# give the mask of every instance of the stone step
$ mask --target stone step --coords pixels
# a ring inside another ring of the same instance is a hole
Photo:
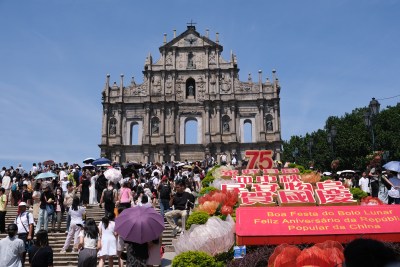
[[[61,226],[61,233],[54,232],[49,232],[49,243],[53,250],[53,258],[54,266],[77,266],[78,258],[78,253],[70,251],[64,254],[59,252],[64,244],[66,237],[65,231],[66,227],[66,214],[63,215]],[[162,243],[165,247],[167,252],[173,252],[174,248],[172,245],[172,241],[174,238],[172,234],[172,230],[168,223],[164,223],[166,228],[163,233],[163,239]],[[88,206],[87,211],[86,218],[92,218],[98,223],[104,215],[104,209],[102,209],[97,205],[95,206]],[[11,207],[7,207],[6,221],[6,225],[13,222],[17,215],[17,207]],[[113,260],[114,266],[118,266],[117,257]],[[7,234],[0,234],[0,239],[4,238]],[[25,262],[25,266],[29,266],[28,262],[27,257]],[[49,223],[49,230],[51,230],[51,223]],[[69,249],[72,250],[72,244]],[[160,209],[156,208],[157,212]]]

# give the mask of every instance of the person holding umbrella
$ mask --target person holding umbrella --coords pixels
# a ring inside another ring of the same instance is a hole
[[[151,207],[137,206],[133,208],[125,209],[116,219],[116,223],[115,230],[118,234],[125,242],[127,245],[127,266],[146,266],[146,262],[149,257],[149,253],[148,242],[159,239],[164,229],[165,229],[163,217],[154,209]]]

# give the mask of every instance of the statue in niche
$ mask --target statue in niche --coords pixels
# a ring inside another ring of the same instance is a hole
[[[153,92],[157,94],[157,93],[161,93],[161,82],[160,77],[156,76],[153,76],[152,80],[153,88]]]
[[[271,119],[269,119],[266,121],[266,125],[267,131],[273,131],[273,123]]]
[[[166,65],[172,65],[172,52],[168,52],[167,56],[166,57]]]
[[[194,56],[192,52],[189,52],[188,55],[188,62],[187,67],[190,68],[195,68],[194,60]]]
[[[151,128],[151,133],[154,134],[158,134],[159,132],[159,122],[157,120],[153,120]]]
[[[211,51],[210,55],[209,56],[209,64],[216,64],[216,56],[215,51]]]
[[[210,83],[210,93],[215,93],[216,81],[216,77],[215,73],[213,73],[211,74]]]
[[[167,94],[171,94],[172,92],[172,76],[170,75],[168,75],[166,82],[166,92]]]
[[[188,86],[188,96],[194,96],[194,87],[192,84]]]
[[[225,133],[230,132],[230,131],[229,121],[228,120],[224,120],[223,125],[223,132]]]
[[[110,135],[114,135],[116,134],[116,130],[117,122],[115,118],[111,118],[110,120],[109,133]]]

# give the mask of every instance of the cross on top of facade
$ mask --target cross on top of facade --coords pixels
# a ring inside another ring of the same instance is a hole
[[[191,21],[187,23],[188,27],[194,27],[194,25],[198,24],[194,22],[193,22],[192,18]]]

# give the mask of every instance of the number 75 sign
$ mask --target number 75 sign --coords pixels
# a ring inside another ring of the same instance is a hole
[[[245,153],[245,157],[250,159],[249,160],[247,165],[247,169],[257,169],[255,168],[264,169],[271,169],[273,166],[273,159],[272,161],[273,151],[271,150],[246,150]]]

